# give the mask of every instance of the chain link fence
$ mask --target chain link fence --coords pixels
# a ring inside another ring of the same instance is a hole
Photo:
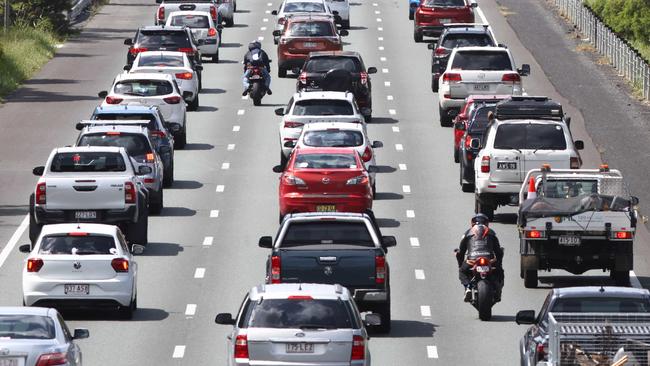
[[[624,77],[630,81],[636,88],[641,89],[644,100],[650,100],[650,66],[647,61],[643,59],[639,52],[632,47],[626,40],[620,37],[614,32],[592,12],[589,8],[584,5],[583,0],[553,0],[555,4],[559,9],[560,13],[571,21],[582,35],[584,41],[588,42],[601,54],[606,57],[609,63],[617,70],[619,75]]]

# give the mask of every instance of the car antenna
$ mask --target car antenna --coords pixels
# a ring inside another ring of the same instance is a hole
[[[599,290],[599,292],[603,293],[604,291],[605,293],[605,290],[602,284]]]
[[[299,286],[298,290],[301,291],[302,291],[302,284],[299,284]]]

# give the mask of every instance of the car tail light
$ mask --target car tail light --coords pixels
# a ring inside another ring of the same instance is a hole
[[[234,357],[237,359],[248,359],[249,357],[248,344],[247,339],[247,335],[237,335],[236,338],[235,342]]]
[[[281,283],[281,258],[278,256],[272,256],[271,261],[271,277],[270,279],[272,284]]]
[[[536,355],[537,361],[541,361],[546,360],[547,356],[546,353],[546,345],[542,343],[541,344],[537,344],[536,349]]]
[[[35,195],[35,199],[36,203],[42,205],[46,204],[46,184],[47,183],[43,182],[37,184]]]
[[[214,28],[210,28],[208,32],[208,36],[211,37],[213,37],[217,35],[217,30]]]
[[[136,203],[136,196],[135,185],[131,182],[125,182],[124,186],[125,194],[125,203],[128,204],[132,204]]]
[[[525,237],[531,239],[538,239],[543,238],[545,237],[545,233],[543,231],[537,230],[529,230],[525,231]]]
[[[44,354],[39,357],[37,361],[35,366],[44,366],[59,365],[63,365],[67,364],[67,353],[47,353],[49,354]]]
[[[68,236],[77,237],[82,237],[89,236],[89,233],[85,232],[70,232],[69,231]]]
[[[289,298],[287,299],[292,300],[313,300],[313,298],[312,296],[302,295],[292,295],[287,297]]]
[[[304,124],[300,122],[286,121],[284,123],[284,128],[299,128],[303,126]]]
[[[194,49],[192,48],[178,48],[178,52],[189,53],[194,53]]]
[[[158,20],[160,21],[164,21],[165,17],[165,10],[164,6],[160,6],[158,10]]]
[[[170,97],[164,98],[162,99],[168,104],[179,104],[181,101],[181,97],[179,96],[174,96]]]
[[[367,72],[360,72],[360,81],[362,85],[366,85],[368,80],[368,76]]]
[[[152,135],[157,137],[162,138],[166,137],[166,133],[163,131],[151,131],[151,133]]]
[[[192,79],[193,75],[193,73],[191,72],[184,72],[182,73],[176,73],[175,76],[177,79],[190,80]]]
[[[481,162],[481,172],[484,173],[489,173],[490,171],[490,157],[488,156],[483,156]]]
[[[505,82],[510,82],[517,83],[521,82],[521,78],[519,74],[517,73],[507,73],[502,76],[502,81]]]
[[[218,19],[216,7],[214,6],[210,6],[210,14],[212,18],[212,19],[216,21]]]
[[[36,258],[31,258],[27,260],[27,272],[39,272],[41,268],[42,268],[44,263],[42,259]]]
[[[467,134],[465,137],[465,139],[464,143],[466,148],[471,148],[471,139],[472,139],[471,135]]]
[[[358,185],[367,184],[368,182],[368,176],[364,175],[360,175],[360,176],[355,177],[347,180],[346,185]]]
[[[155,157],[154,153],[150,152],[152,153],[147,153],[146,156],[146,160],[151,163],[155,161]]]
[[[115,272],[121,273],[128,272],[129,270],[129,262],[127,259],[123,258],[116,258],[111,261],[111,265]]]
[[[443,75],[443,83],[457,83],[462,81],[461,74],[457,73],[446,73],[444,74]]]
[[[373,155],[372,152],[372,151],[369,146],[367,146],[362,156],[362,160],[365,162],[367,162],[371,160]]]
[[[129,50],[129,53],[135,56],[136,55],[139,53],[148,51],[148,48],[140,47],[134,47]]]
[[[573,169],[579,169],[580,167],[580,159],[577,157],[571,157],[570,160],[570,168]]]
[[[299,76],[299,80],[301,84],[307,84],[307,73],[305,72],[301,72],[301,74]]]
[[[612,237],[616,239],[632,239],[633,235],[632,236],[632,232],[628,231],[617,231],[612,233]]]
[[[375,267],[376,271],[375,282],[378,284],[384,284],[385,282],[386,272],[386,268],[385,257],[383,256],[376,256],[375,259]]]
[[[108,104],[112,104],[112,105],[116,104],[120,104],[123,100],[123,98],[117,98],[109,96],[108,95],[105,99],[106,103]]]
[[[286,185],[299,185],[304,186],[307,184],[302,179],[295,176],[291,174],[287,174],[283,176],[283,180]]]
[[[443,56],[447,54],[447,49],[442,47],[437,47],[434,52],[436,56]]]
[[[105,135],[110,136],[117,136],[121,135],[121,132],[119,131],[109,131],[105,133]]]
[[[358,335],[354,335],[353,338],[352,343],[351,356],[351,360],[364,360],[365,358],[365,341],[363,337]]]

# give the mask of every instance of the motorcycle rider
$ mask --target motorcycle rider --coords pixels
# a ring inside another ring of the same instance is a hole
[[[497,283],[497,289],[495,297],[495,302],[500,301],[504,278],[504,273],[502,265],[502,261],[504,253],[495,232],[488,227],[489,223],[489,218],[480,212],[471,218],[471,227],[465,232],[460,241],[459,248],[455,250],[459,268],[459,279],[461,283],[465,288],[464,301],[468,303],[471,299],[471,292],[469,288],[472,267],[466,261],[466,254],[476,251],[488,251],[493,253],[496,258],[495,269],[493,273],[494,279]]]
[[[241,96],[245,96],[248,94],[250,85],[249,86],[248,78],[251,72],[248,66],[256,66],[261,67],[262,76],[267,90],[267,94],[272,95],[272,92],[270,88],[271,79],[270,70],[270,60],[266,52],[261,47],[261,43],[255,39],[254,41],[250,42],[248,46],[249,50],[244,57],[244,73],[242,79],[244,90]]]

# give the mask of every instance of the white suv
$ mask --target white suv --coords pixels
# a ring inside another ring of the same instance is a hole
[[[461,47],[453,49],[446,69],[439,78],[439,89],[438,93],[440,122],[442,126],[451,126],[453,117],[465,103],[465,99],[470,95],[477,95],[481,94],[488,95],[502,94],[509,95],[522,95],[524,90],[521,77],[530,75],[530,66],[524,63],[521,69],[517,69],[513,58],[508,48],[502,47]]]

